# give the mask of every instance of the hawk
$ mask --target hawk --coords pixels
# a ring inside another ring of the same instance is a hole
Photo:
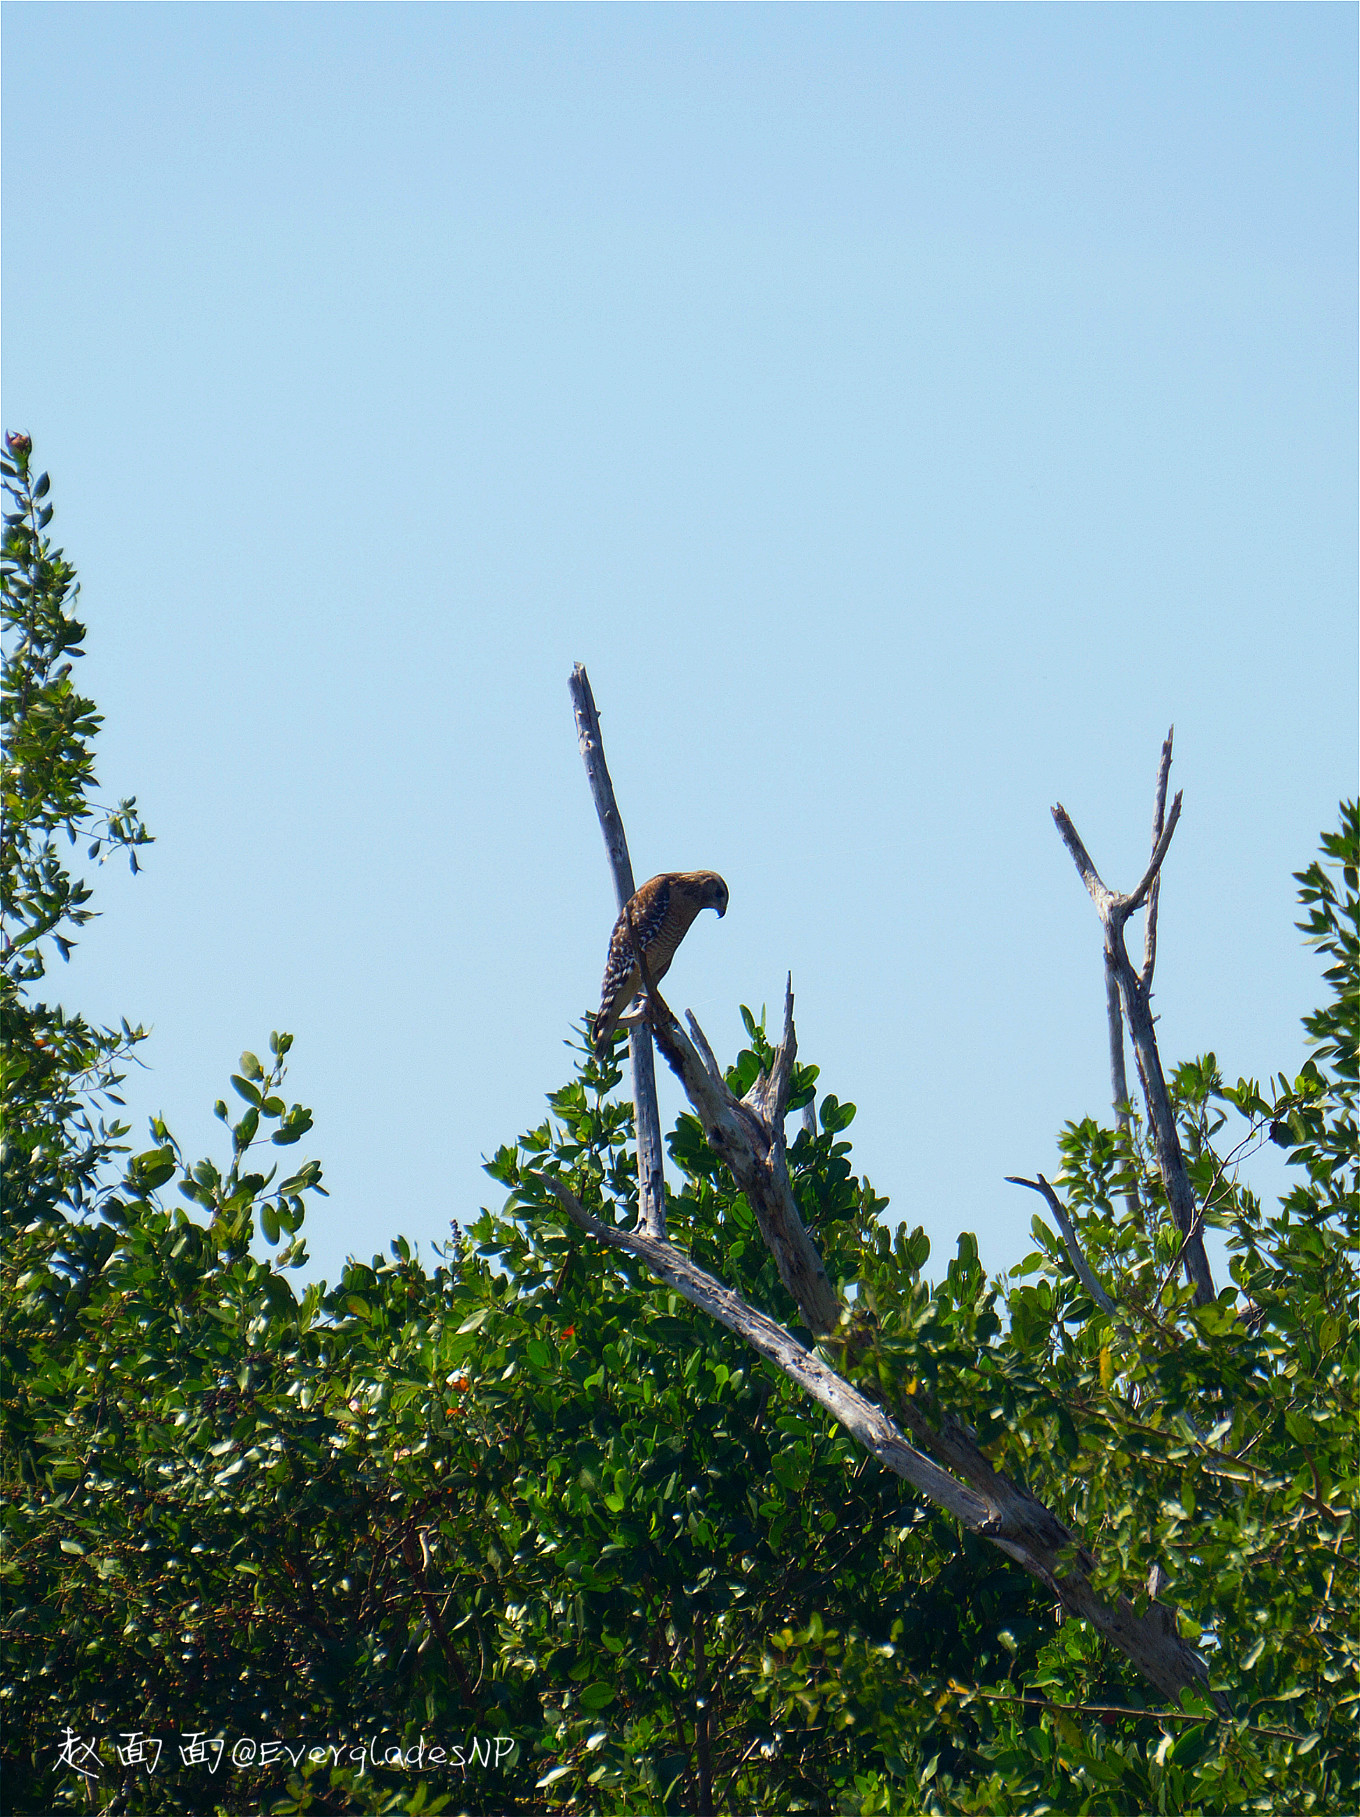
[[[659,982],[669,968],[679,944],[702,908],[713,907],[721,919],[728,907],[728,890],[723,878],[710,871],[683,873],[664,873],[650,879],[636,890],[614,925],[602,986],[600,1008],[594,1022],[593,1044],[597,1058],[602,1059],[610,1049],[616,1025],[634,996],[642,989],[642,982],[630,935],[630,915],[653,983]]]

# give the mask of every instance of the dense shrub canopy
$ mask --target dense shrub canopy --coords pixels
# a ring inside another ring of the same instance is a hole
[[[970,1236],[933,1286],[925,1237],[885,1221],[886,1204],[851,1169],[851,1107],[825,1095],[788,1155],[797,1201],[850,1311],[834,1346],[837,1364],[887,1405],[920,1394],[968,1423],[1000,1467],[1023,1475],[1098,1558],[1102,1582],[1147,1604],[1148,1580],[1207,1661],[1229,1717],[1189,1692],[1173,1712],[1080,1622],[1061,1622],[1032,1579],[907,1491],[781,1377],[623,1256],[602,1254],[544,1203],[541,1175],[556,1171],[606,1223],[636,1212],[631,1110],[587,1049],[541,1125],[498,1151],[487,1170],[508,1196],[423,1261],[401,1240],[330,1287],[293,1285],[321,1167],[297,1157],[312,1117],[285,1094],[288,1035],[240,1059],[219,1162],[191,1162],[163,1124],[137,1154],[116,1119],[119,1067],[141,1030],[97,1030],[38,999],[46,963],[88,916],[89,885],[67,873],[57,835],[76,837],[90,859],[147,843],[134,803],[95,806],[92,746],[99,717],[70,683],[81,642],[71,568],[47,541],[47,485],[22,438],[10,438],[6,556],[4,944],[4,1710],[7,1810],[225,1811],[952,1812],[1340,1811],[1360,1799],[1354,1623],[1357,814],[1352,805],[1300,881],[1305,933],[1326,961],[1324,1005],[1307,1020],[1313,1055],[1297,1077],[1227,1085],[1212,1054],[1177,1069],[1172,1089],[1199,1205],[1226,1239],[1234,1285],[1201,1309],[1176,1279],[1179,1242],[1140,1134],[1075,1123],[1063,1131],[1060,1189],[1114,1314],[1094,1306],[1045,1221],[1014,1280],[989,1279]],[[696,1259],[785,1324],[797,1318],[732,1180],[687,1115],[671,1134],[670,1232]],[[1267,1210],[1246,1185],[1250,1152],[1267,1139],[1287,1149],[1294,1184]],[[240,1738],[330,1748],[324,1758],[233,1764]],[[749,1046],[728,1076],[740,1092],[770,1058],[763,1026],[748,1014]],[[442,1747],[444,1761],[374,1771],[371,1755]],[[793,1107],[815,1102],[812,1067],[796,1075]],[[958,1143],[984,1106],[961,1101]]]

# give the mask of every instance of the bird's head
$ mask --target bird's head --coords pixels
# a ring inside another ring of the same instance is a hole
[[[696,873],[695,881],[699,888],[700,901],[701,907],[714,907],[720,919],[725,915],[728,905],[728,888],[721,876],[712,872]]]

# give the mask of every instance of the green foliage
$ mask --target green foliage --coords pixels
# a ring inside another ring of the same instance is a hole
[[[706,1777],[716,1807],[825,1811],[856,1799],[855,1781],[903,1770],[928,1735],[935,1753],[952,1745],[900,1667],[937,1683],[986,1659],[1010,1662],[999,1630],[1038,1634],[1043,1618],[1032,1587],[982,1545],[960,1545],[948,1522],[921,1503],[725,1331],[655,1284],[630,1257],[604,1253],[561,1217],[540,1176],[557,1173],[607,1223],[636,1216],[629,1112],[604,1098],[619,1076],[586,1058],[577,1080],[550,1099],[554,1117],[493,1159],[489,1171],[511,1189],[512,1225],[487,1213],[469,1236],[499,1275],[503,1302],[527,1316],[525,1338],[487,1358],[486,1389],[540,1421],[519,1482],[525,1524],[573,1587],[521,1608],[524,1655],[551,1686],[553,1774],[542,1786],[571,1810],[699,1810]],[[685,1182],[667,1205],[673,1239],[751,1298],[793,1317],[748,1205],[685,1116],[670,1143]],[[824,1133],[798,1138],[790,1169],[809,1222],[830,1249],[849,1254],[875,1224],[882,1201],[849,1173],[833,1107]],[[729,1079],[754,1078],[764,1033],[755,1028]]]
[[[70,568],[42,542],[47,487],[12,440],[7,614],[23,631],[5,667],[15,810],[6,769],[6,1210],[3,1420],[5,1810],[159,1812],[440,1811],[940,1813],[1333,1812],[1357,1807],[1355,1589],[1356,809],[1300,879],[1306,934],[1327,961],[1328,1002],[1307,1022],[1314,1053],[1295,1078],[1227,1085],[1212,1054],[1176,1070],[1172,1089],[1199,1203],[1227,1241],[1235,1287],[1201,1310],[1175,1278],[1178,1241],[1140,1131],[1068,1126],[1060,1181],[1083,1247],[1119,1309],[1106,1318],[1074,1280],[1058,1236],[1036,1218],[1036,1250],[1011,1281],[988,1278],[971,1236],[932,1286],[925,1234],[884,1223],[885,1202],[851,1167],[852,1107],[827,1094],[788,1152],[793,1189],[849,1310],[825,1354],[875,1398],[971,1425],[999,1467],[1022,1475],[1095,1554],[1106,1593],[1145,1605],[1152,1566],[1233,1714],[1190,1696],[1167,1712],[1133,1671],[1001,1554],[919,1501],[726,1332],[563,1220],[541,1177],[556,1173],[607,1224],[636,1217],[631,1108],[611,1096],[620,1074],[588,1050],[539,1123],[487,1163],[507,1197],[426,1263],[402,1239],[331,1286],[294,1286],[320,1165],[293,1157],[312,1116],[284,1093],[290,1036],[240,1058],[221,1160],[190,1162],[163,1123],[135,1156],[97,1115],[136,1030],[96,1031],[32,1000],[44,946],[88,915],[88,887],[62,871],[52,835],[75,828],[132,847],[146,838],[129,805],[102,822],[89,802],[94,714],[53,664],[78,652]],[[744,1199],[688,1114],[671,1132],[670,1232],[696,1260],[785,1324],[797,1319]],[[178,1753],[193,1733],[203,1742],[277,1738],[333,1752],[214,1772]],[[1263,1141],[1287,1148],[1295,1184],[1267,1214],[1242,1176]],[[763,1020],[743,1010],[748,1042],[728,1076],[744,1092],[771,1058]],[[128,1731],[165,1738],[158,1770],[114,1748]],[[445,1748],[435,1767],[394,1769],[388,1749]],[[96,1754],[62,1762],[63,1735],[102,1739]],[[792,1107],[813,1103],[817,1069],[798,1068]]]
[[[92,702],[76,693],[70,675],[86,631],[72,614],[78,593],[73,570],[45,533],[53,517],[48,474],[33,475],[29,437],[11,435],[0,468],[7,500],[2,557],[4,652],[3,836],[0,842],[0,1099],[5,1111],[0,1186],[6,1225],[62,1216],[61,1206],[84,1210],[106,1163],[119,1152],[124,1125],[104,1121],[107,1105],[119,1105],[120,1066],[144,1034],[140,1028],[100,1029],[31,997],[31,989],[44,975],[49,947],[68,958],[74,931],[90,919],[90,885],[67,869],[56,836],[85,845],[87,859],[102,861],[108,850],[126,850],[135,871],[137,848],[150,841],[131,798],[108,810],[93,803],[93,741],[101,722]]]

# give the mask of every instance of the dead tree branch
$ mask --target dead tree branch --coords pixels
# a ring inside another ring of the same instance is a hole
[[[1105,962],[1106,996],[1112,1100],[1116,1126],[1124,1137],[1131,1153],[1133,1144],[1131,1108],[1125,1060],[1124,1026],[1117,972],[1107,951]],[[1129,1184],[1124,1196],[1126,1208],[1131,1216],[1135,1216],[1141,1208],[1136,1179],[1131,1173]]]
[[[729,1088],[692,1013],[688,1019],[707,1060],[702,1058],[654,987],[647,992],[652,1028],[661,1053],[680,1080],[703,1127],[707,1141],[748,1200],[783,1283],[793,1297],[808,1328],[819,1337],[837,1329],[841,1308],[820,1256],[801,1219],[788,1174],[784,1125],[796,1049],[791,978],[786,989],[784,1030],[769,1073],[762,1072],[744,1098],[738,1101]]]
[[[639,1139],[640,1219],[631,1231],[604,1222],[589,1212],[557,1174],[523,1172],[522,1183],[560,1206],[574,1223],[597,1242],[643,1262],[656,1277],[733,1333],[833,1416],[869,1452],[918,1491],[1033,1574],[1068,1612],[1088,1620],[1173,1703],[1186,1688],[1206,1688],[1207,1669],[1155,1608],[1142,1615],[1125,1596],[1112,1605],[1092,1586],[1095,1559],[1061,1521],[1025,1487],[992,1468],[970,1429],[941,1408],[928,1413],[925,1396],[896,1393],[896,1418],[848,1382],[819,1355],[683,1254],[666,1236],[654,1079],[644,1091],[640,1056],[645,1053],[650,1074],[652,1035],[681,1081],[712,1148],[747,1198],[782,1280],[812,1334],[845,1349],[839,1300],[798,1211],[788,1171],[784,1127],[797,1052],[790,979],[781,1039],[770,1063],[742,1100],[736,1098],[692,1013],[688,1037],[657,991],[639,941],[633,938],[645,1001],[645,1019],[631,1032]],[[581,747],[623,910],[634,892],[631,865],[604,758],[597,714],[585,672],[578,664],[570,683]],[[1056,809],[1060,828],[1098,906],[1126,1006],[1139,984],[1123,949],[1123,923],[1154,883],[1179,812],[1179,796],[1154,849],[1153,862],[1133,899],[1107,891],[1064,812]],[[1149,1014],[1140,1024],[1129,1009],[1130,1027],[1139,1061],[1161,1083]],[[649,1105],[655,1139],[654,1190],[644,1155],[644,1102]],[[1075,1266],[1076,1237],[1060,1218]]]
[[[624,830],[605,759],[597,711],[585,666],[576,664],[569,680],[580,749],[604,838],[619,908],[622,912],[634,893],[635,883]],[[651,1035],[645,1023],[628,1029],[636,1130],[639,1200],[638,1227],[654,1236],[665,1236],[665,1207],[663,1157]]]
[[[821,1406],[884,1465],[971,1530],[988,1539],[1041,1582],[1070,1613],[1090,1621],[1164,1695],[1176,1703],[1183,1688],[1206,1689],[1205,1665],[1168,1627],[1160,1610],[1142,1614],[1122,1595],[1112,1607],[1091,1585],[1094,1559],[1062,1523],[1028,1490],[995,1471],[959,1423],[936,1430],[910,1396],[902,1396],[902,1414],[914,1444],[890,1416],[790,1334],[684,1255],[670,1241],[608,1225],[589,1213],[559,1176],[525,1172],[523,1181],[547,1191],[577,1226],[601,1244],[641,1260],[656,1277],[727,1328]],[[945,1469],[926,1455],[926,1448],[949,1462]]]
[[[1152,836],[1152,847],[1155,853],[1163,833],[1174,737],[1174,724],[1170,729],[1162,747],[1155,794]],[[1149,891],[1145,927],[1144,962],[1140,976],[1144,989],[1150,993],[1156,958],[1158,905],[1160,886],[1160,873]]]
[[[1055,1219],[1074,1272],[1090,1297],[1100,1310],[1112,1319],[1118,1316],[1115,1304],[1090,1267],[1080,1247],[1075,1230],[1064,1206],[1053,1187],[1040,1173],[1035,1181],[1007,1175],[1007,1182],[1039,1192],[1045,1199]]]
[[[1198,1305],[1213,1303],[1216,1295],[1201,1235],[1196,1227],[1198,1212],[1181,1148],[1160,1059],[1151,1010],[1149,988],[1130,961],[1125,942],[1125,924],[1154,889],[1181,813],[1182,795],[1178,792],[1156,839],[1150,862],[1135,891],[1125,896],[1109,889],[1104,883],[1061,803],[1051,810],[1057,827],[1096,907],[1104,931],[1106,962],[1117,980],[1142,1085],[1155,1157],[1173,1219],[1184,1240],[1184,1263]],[[1169,766],[1168,747],[1164,747],[1164,764]]]
[[[1127,1134],[1131,1129],[1130,1102],[1127,1081],[1123,1032],[1123,1020],[1117,973],[1107,954],[1105,967],[1112,1101],[1118,1127]]]

